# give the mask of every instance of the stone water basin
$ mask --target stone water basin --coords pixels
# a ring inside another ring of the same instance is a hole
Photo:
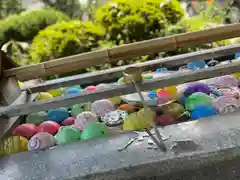
[[[240,175],[239,165],[240,167],[240,127],[239,118],[240,112],[236,112],[225,115],[205,118],[200,120],[171,125],[159,130],[169,137],[165,142],[167,149],[166,154],[156,149],[147,149],[147,141],[143,141],[135,142],[124,151],[120,152],[116,149],[125,145],[129,138],[135,137],[135,133],[126,133],[109,137],[100,138],[95,140],[74,143],[64,146],[60,146],[45,151],[21,153],[0,159],[0,179],[23,180],[41,179],[60,180],[97,180],[102,179],[106,180],[123,179],[158,179],[181,180],[216,180],[239,179]],[[186,149],[177,154],[172,152],[170,147],[178,140],[191,139],[200,147],[196,150]]]

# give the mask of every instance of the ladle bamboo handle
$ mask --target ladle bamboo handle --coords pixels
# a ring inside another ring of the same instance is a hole
[[[123,72],[124,78],[124,82],[130,84],[131,82],[134,86],[137,92],[140,97],[142,103],[144,107],[144,111],[146,112],[149,107],[148,106],[144,99],[144,98],[140,90],[140,89],[136,83],[137,82],[142,82],[142,77],[140,69],[135,67],[132,67],[127,69]],[[161,136],[154,121],[152,122],[151,123],[152,127],[153,127],[158,139],[158,141],[147,128],[145,130],[158,147],[160,149],[165,152],[166,152],[166,148],[163,141]]]
[[[163,141],[162,137],[159,132],[159,130],[158,130],[156,125],[154,121],[152,122],[151,123],[152,127],[153,127],[155,132],[158,139],[158,141],[147,128],[146,130],[145,128],[145,130],[149,135],[158,147],[159,148],[163,151],[166,152],[166,148]],[[138,86],[134,81],[133,79],[132,82],[133,83],[136,90],[139,95],[141,100],[144,107],[144,109],[146,112],[149,107],[147,105],[147,103],[146,103],[142,94],[139,87]]]

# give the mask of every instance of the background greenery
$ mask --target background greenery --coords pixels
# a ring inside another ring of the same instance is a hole
[[[174,24],[178,22],[183,16],[184,12],[179,2],[175,0],[169,2],[161,0],[146,0],[148,1],[140,0],[115,0],[104,5],[97,10],[96,15],[96,21],[103,25],[106,29],[107,33],[106,40],[114,41],[117,45],[121,44],[134,42],[153,38],[161,36],[164,29],[170,24]]]
[[[224,22],[225,10],[215,4],[193,18],[187,18],[178,0],[112,0],[100,7],[97,1],[91,0],[85,4],[81,4],[74,0],[57,0],[53,1],[47,0],[41,0],[49,8],[28,12],[23,12],[21,3],[14,8],[14,11],[8,11],[7,8],[0,10],[0,15],[8,16],[0,20],[0,38],[2,49],[8,53],[19,65],[34,64],[54,59],[68,56],[103,48],[109,48],[119,45],[160,37],[199,30],[220,25]],[[230,40],[221,41],[194,47],[182,49],[178,49],[173,51],[134,58],[124,61],[120,60],[113,64],[105,64],[88,68],[87,70],[73,73],[80,73],[88,71],[94,71],[129,64],[142,62],[162,56],[174,55],[203,49],[220,46],[232,43]],[[0,0],[0,7],[7,7],[2,5]],[[10,4],[8,7],[14,6]]]
[[[37,63],[49,60],[81,53],[90,51],[98,46],[98,41],[104,38],[105,30],[101,25],[95,24],[89,21],[84,21],[74,20],[69,22],[64,22],[49,26],[38,34],[34,39],[29,50],[30,58],[32,60],[31,63]]]

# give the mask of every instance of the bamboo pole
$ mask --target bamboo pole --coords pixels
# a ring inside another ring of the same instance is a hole
[[[23,91],[27,90],[30,93],[45,91],[52,89],[59,88],[59,84],[61,84],[61,87],[66,87],[71,86],[77,84],[81,85],[91,83],[100,83],[106,81],[110,81],[118,78],[122,76],[122,72],[133,65],[127,65],[123,66],[109,69],[95,72],[82,74],[48,81],[34,85],[34,86],[23,89]],[[162,65],[164,66],[185,64],[191,62],[206,59],[210,59],[228,55],[232,54],[240,50],[240,44],[226,46],[195,52],[164,58],[159,59],[141,63],[135,65],[135,67],[139,67],[143,70],[147,70],[151,68],[156,68]]]
[[[85,102],[122,95],[133,93],[137,92],[136,91],[133,85],[129,84],[127,85],[118,85],[108,89],[104,90],[99,90],[92,92],[84,92],[78,95],[58,97],[50,100],[44,101],[39,101],[26,104],[11,106],[6,107],[0,110],[0,114],[10,117],[15,116],[28,114],[32,112],[36,112],[50,109],[60,107],[66,107],[75,104],[83,103]],[[180,84],[187,82],[193,81],[225,75],[234,73],[240,71],[240,62],[236,62],[234,63],[202,69],[196,71],[188,72],[180,72],[172,73],[170,76],[147,80],[140,84],[138,84],[141,90],[146,90],[165,87],[168,86]]]
[[[21,120],[22,120],[22,117],[18,116],[10,117],[9,118],[5,116],[0,116],[0,140],[5,137],[6,137],[12,133],[11,130],[15,127],[19,125]],[[20,96],[12,103],[13,107],[15,105],[24,104],[22,103],[27,103],[31,102],[36,98],[37,94],[32,94],[30,95],[25,92],[22,92]],[[1,110],[4,107],[0,107]]]
[[[97,65],[105,63],[110,63],[115,62],[119,60],[125,60],[130,58],[149,54],[157,52],[161,52],[168,51],[178,48],[187,47],[192,47],[200,44],[213,42],[218,40],[222,40],[236,37],[240,37],[240,24],[238,23],[209,29],[205,30],[187,33],[161,38],[154,39],[135,43],[125,45],[108,49],[96,51],[54,60],[34,65],[23,67],[16,68],[9,70],[4,71],[4,77],[15,76],[20,80],[29,80],[51,75],[60,74],[77,70],[84,69],[90,66]]]

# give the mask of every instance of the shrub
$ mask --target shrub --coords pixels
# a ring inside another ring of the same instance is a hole
[[[160,7],[162,0],[114,0],[107,3],[99,8],[96,13],[96,20],[103,25],[106,29],[108,33],[107,39],[112,41],[116,41],[116,44],[130,43],[133,42],[149,39],[157,37],[162,34],[163,29],[167,26],[167,20],[169,20],[169,23],[174,23],[178,21],[183,15],[183,11],[180,6],[176,6],[177,11],[175,12],[175,6],[179,4],[176,0],[169,4],[164,4]]]
[[[72,55],[90,51],[94,48],[98,46],[98,41],[101,40],[105,32],[103,27],[99,25],[93,23],[89,21],[82,22],[75,20],[74,21],[58,23],[59,24],[52,25],[41,31],[39,33],[34,39],[30,48],[29,52],[31,59],[31,63],[38,63],[44,61]]]
[[[161,12],[162,11],[166,18],[169,24],[175,24],[177,23],[183,18],[184,14],[184,10],[178,0],[174,0],[168,1],[165,0],[165,3],[164,0],[154,0],[156,1],[154,2],[159,4],[160,1]]]
[[[26,12],[25,12],[19,15],[16,15],[10,16],[0,22],[0,40],[4,43],[5,43],[11,40],[22,41],[30,41],[37,35],[39,31],[45,28],[50,25],[54,24],[61,21],[66,21],[70,20],[69,17],[62,13],[54,10],[52,9],[43,9],[34,11]]]
[[[214,22],[208,21],[200,16],[195,16],[195,17],[183,19],[177,24],[166,28],[165,32],[165,36],[168,36],[183,33],[196,31],[214,27],[221,26],[221,24],[218,24]],[[231,44],[231,41],[229,40],[220,40],[222,41],[217,41],[212,43],[208,43],[189,48],[179,48],[173,51],[168,52],[163,55],[165,56],[174,55],[186,53],[200,50],[218,47]]]

